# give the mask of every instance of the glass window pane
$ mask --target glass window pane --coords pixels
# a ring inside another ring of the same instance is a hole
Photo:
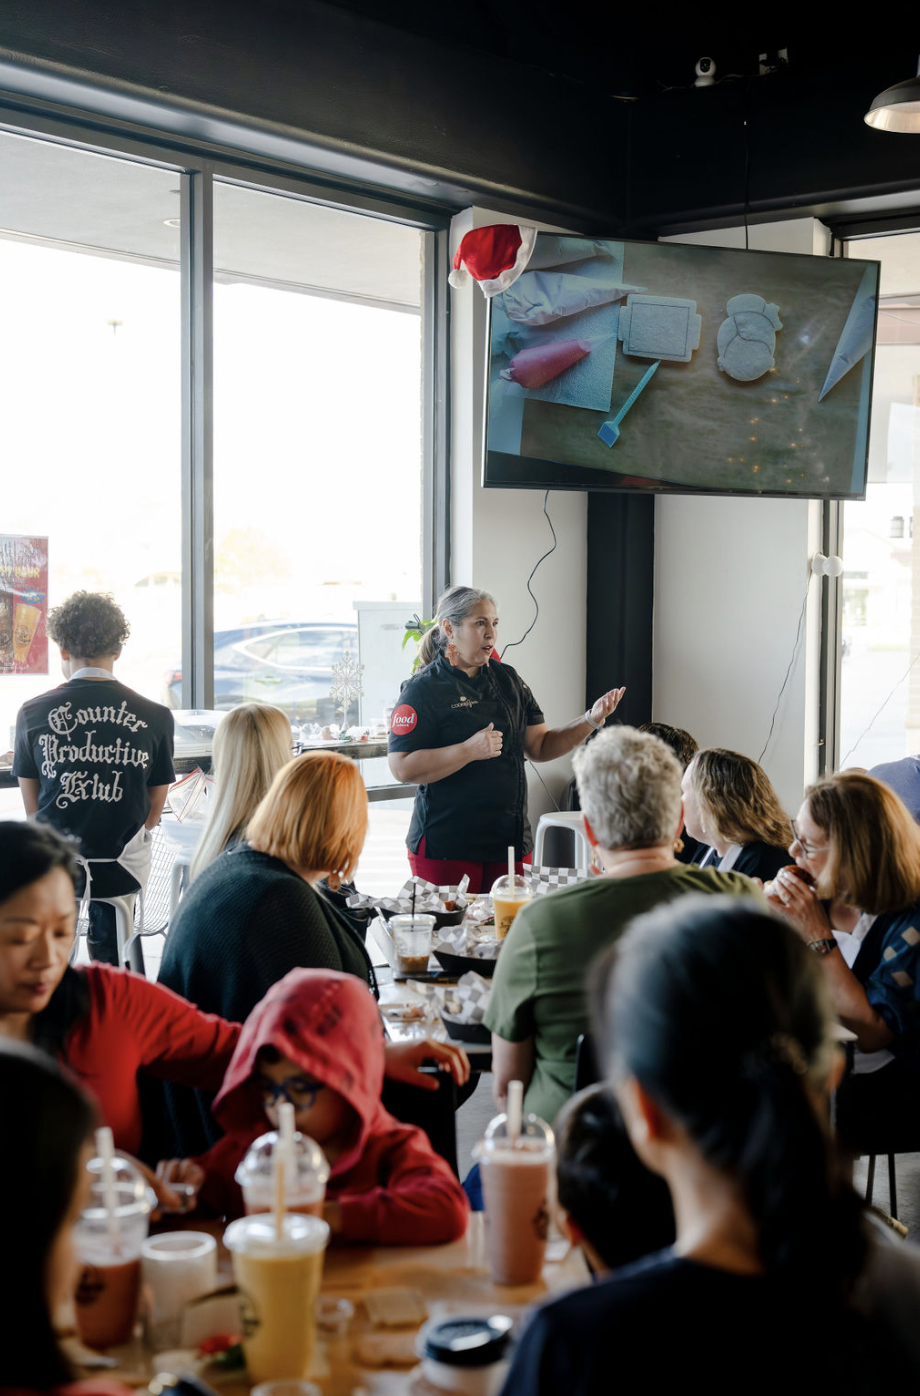
[[[393,223],[217,181],[215,188],[215,704],[219,709],[254,698],[281,705],[307,738],[331,722],[367,726],[394,702],[412,661],[401,650],[405,624],[421,605],[422,491],[420,232]],[[347,714],[332,688],[347,653],[359,665]],[[361,767],[371,782],[390,780],[383,762],[364,762]],[[247,625],[259,631],[244,642],[232,641]]]
[[[77,588],[112,591],[131,623],[131,635],[117,668],[118,678],[152,698],[163,702],[169,671],[180,667],[180,377],[179,176],[174,172],[0,132],[0,280],[3,328],[0,344],[2,490],[0,532],[49,537],[48,604],[54,606]],[[48,675],[0,674],[0,749],[6,752],[20,703],[60,681],[58,652],[50,645]],[[4,791],[2,808],[13,814],[7,795]]]
[[[917,549],[920,545],[914,514],[920,494],[920,234],[912,233],[849,242],[848,256],[881,261],[881,288],[873,394],[868,488],[865,501],[844,504],[842,659],[840,764],[870,767],[920,750],[920,664],[912,663],[920,653],[920,613],[911,603]]]

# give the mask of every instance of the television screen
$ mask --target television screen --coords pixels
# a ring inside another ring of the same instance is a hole
[[[880,264],[799,255],[539,234],[524,273],[491,302],[484,486],[495,487],[643,490],[860,499],[865,493],[873,357]]]

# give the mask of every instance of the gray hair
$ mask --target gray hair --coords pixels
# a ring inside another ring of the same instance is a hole
[[[430,664],[440,653],[446,652],[448,641],[440,622],[446,619],[453,625],[459,625],[477,604],[488,601],[495,605],[494,598],[487,591],[462,585],[448,587],[438,600],[435,623],[423,634],[419,649],[422,665]]]
[[[676,836],[681,810],[681,767],[670,749],[658,738],[626,726],[608,728],[574,753],[573,763],[581,804],[601,847],[610,850],[628,847],[651,847],[671,842]]]

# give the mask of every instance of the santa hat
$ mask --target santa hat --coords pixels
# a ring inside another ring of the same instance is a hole
[[[508,288],[523,273],[532,254],[537,236],[537,229],[509,224],[499,224],[474,229],[464,236],[455,254],[449,280],[451,287],[461,287],[467,282],[467,272],[479,283],[486,297],[490,298]]]

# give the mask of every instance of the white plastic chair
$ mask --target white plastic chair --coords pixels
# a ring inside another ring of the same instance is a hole
[[[591,861],[591,851],[584,828],[582,811],[556,811],[541,815],[536,829],[533,863],[535,867],[543,865],[543,850],[547,830],[551,828],[561,828],[569,831],[574,835],[575,849],[575,866],[578,871],[587,872]]]

